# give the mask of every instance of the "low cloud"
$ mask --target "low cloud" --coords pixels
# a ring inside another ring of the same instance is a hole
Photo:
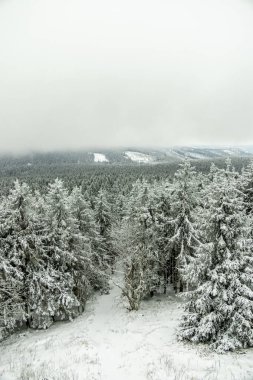
[[[70,149],[87,147],[140,146],[162,146],[190,144],[253,144],[253,109],[252,105],[253,87],[253,51],[252,47],[253,29],[252,19],[253,7],[251,2],[242,0],[210,0],[204,2],[199,0],[159,1],[130,0],[126,2],[115,0],[96,0],[91,2],[80,0],[12,0],[0,2],[0,44],[1,48],[0,63],[0,151],[12,151]]]

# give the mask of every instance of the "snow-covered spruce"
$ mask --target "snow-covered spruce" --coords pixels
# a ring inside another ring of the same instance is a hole
[[[86,272],[88,276],[91,286],[95,289],[102,289],[106,291],[108,290],[108,278],[105,274],[109,261],[106,246],[107,241],[105,239],[100,233],[100,225],[96,221],[95,211],[92,209],[87,200],[83,196],[81,188],[75,187],[71,193],[70,198],[70,205],[72,214],[75,219],[80,233],[88,248],[89,254],[89,261],[87,264]]]
[[[15,182],[14,188],[10,190],[10,194],[1,201],[0,220],[0,339],[18,327],[25,324],[33,328],[48,328],[56,319],[71,319],[83,311],[86,302],[93,288],[97,289],[108,287],[104,269],[104,252],[99,232],[99,227],[96,223],[94,213],[84,199],[80,189],[74,189],[70,196],[62,181],[57,179],[54,183],[49,185],[47,193],[43,197],[37,190],[34,195],[27,185]]]
[[[206,242],[199,247],[197,258],[188,268],[198,287],[191,293],[190,300],[186,306],[186,311],[179,332],[179,338],[199,343],[211,343],[211,346],[219,352],[223,352],[253,346],[253,261],[251,241],[247,239],[249,234],[247,217],[244,208],[243,198],[236,186],[236,175],[228,166],[226,171],[218,170],[213,173],[213,180],[207,190],[208,198],[206,209],[206,225],[204,226],[206,234]]]
[[[253,214],[253,159],[244,170],[243,168],[243,170],[240,183],[240,188],[244,195],[244,200],[247,214]]]
[[[252,186],[252,166],[247,167],[241,175],[233,170],[228,160],[226,170],[212,166],[209,175],[196,174],[189,162],[184,161],[172,181],[168,180],[149,183],[145,179],[139,180],[126,192],[119,195],[107,190],[96,190],[92,196],[89,192],[83,193],[82,187],[75,187],[70,193],[65,187],[61,179],[49,184],[45,192],[33,191],[25,184],[16,183],[8,196],[3,196],[0,201],[0,332],[4,336],[23,324],[36,328],[48,328],[54,320],[75,318],[82,311],[93,289],[108,290],[108,278],[117,254],[123,259],[124,283],[119,285],[129,304],[129,309],[137,310],[144,299],[166,291],[171,282],[176,292],[184,290],[191,283],[191,296],[179,334],[180,338],[192,341],[209,343],[220,352],[252,345],[252,320],[253,287],[251,190]]]
[[[112,220],[111,209],[107,199],[107,194],[105,190],[100,189],[96,198],[95,199],[94,212],[95,220],[99,228],[100,237],[103,242],[103,249],[105,250],[107,259],[107,264],[114,264],[115,260],[115,252],[113,251],[113,247],[111,239],[111,234]]]
[[[147,296],[151,296],[156,292],[166,293],[169,281],[177,291],[182,291],[186,284],[183,279],[185,266],[192,258],[199,243],[194,220],[194,210],[196,206],[196,189],[195,172],[187,159],[180,167],[177,173],[173,184],[167,182],[150,185],[145,180],[136,182],[129,196],[124,217],[114,235],[117,249],[125,256],[125,287],[122,293],[127,297],[131,309],[138,309],[141,301]]]
[[[196,173],[189,160],[185,159],[176,173],[175,178],[174,188],[172,196],[172,212],[173,218],[172,222],[174,230],[169,242],[170,262],[171,263],[170,274],[172,277],[172,282],[176,292],[182,291],[188,288],[188,281],[185,281],[185,269],[194,257],[196,250],[199,245],[199,235],[197,231],[194,212],[197,204],[197,190]]]
[[[27,294],[25,290],[29,274],[27,265],[29,265],[33,247],[36,240],[34,232],[29,223],[29,205],[31,198],[31,193],[29,188],[26,184],[21,185],[16,181],[13,188],[10,192],[9,196],[5,198],[1,205],[0,216],[0,339],[6,335],[9,330],[13,330],[15,327],[24,323],[27,317]]]
[[[137,181],[130,194],[126,207],[125,217],[120,224],[115,227],[113,231],[114,245],[115,249],[123,259],[124,263],[123,267],[124,271],[124,285],[122,291],[123,296],[127,298],[130,310],[138,310],[141,302],[145,296],[149,295],[153,292],[159,281],[158,270],[158,261],[156,255],[156,250],[154,249],[152,212],[150,202],[151,190],[149,185],[144,181]]]

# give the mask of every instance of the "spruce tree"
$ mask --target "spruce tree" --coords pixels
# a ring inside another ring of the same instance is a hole
[[[176,291],[183,291],[187,284],[184,280],[183,275],[186,267],[194,256],[196,249],[199,244],[199,239],[196,226],[194,211],[197,205],[196,192],[197,194],[196,178],[196,173],[189,160],[186,158],[175,175],[174,187],[172,195],[172,209],[174,232],[170,240],[169,246],[171,267],[170,268],[170,275]]]
[[[222,352],[239,348],[249,347],[253,346],[253,262],[252,249],[247,239],[249,233],[248,226],[248,219],[245,213],[242,194],[237,188],[236,174],[227,162],[227,170],[218,170],[213,174],[214,178],[207,191],[208,197],[206,208],[206,222],[205,226],[206,240],[203,244],[199,246],[198,253],[194,263],[189,266],[189,274],[193,279],[197,287],[191,294],[190,299],[186,306],[186,310],[179,333],[179,338],[195,342],[210,343],[218,352]]]
[[[95,221],[99,227],[99,231],[100,235],[103,240],[104,244],[103,245],[107,253],[107,257],[108,265],[113,266],[115,262],[115,253],[113,247],[111,236],[112,220],[111,208],[109,203],[108,203],[106,191],[102,189],[100,189],[97,196],[95,200],[94,208],[95,216]]]
[[[19,181],[16,181],[8,196],[1,205],[0,220],[0,255],[1,259],[0,266],[0,319],[3,330],[9,330],[13,329],[18,325],[22,325],[27,319],[29,311],[27,307],[27,294],[26,287],[29,270],[27,266],[30,259],[31,246],[30,246],[31,234],[29,230],[29,205],[31,194],[29,187],[25,184],[20,184]]]
[[[71,212],[70,202],[67,190],[64,187],[63,182],[57,179],[54,183],[50,184],[46,198],[46,217],[48,230],[46,243],[47,249],[47,254],[50,259],[50,268],[52,268],[50,275],[53,280],[54,286],[54,316],[61,319],[66,318],[70,319],[78,314],[80,308],[82,310],[90,292],[90,285],[86,273],[89,262],[89,247],[85,238],[80,233],[77,223]]]
[[[244,195],[244,199],[246,212],[252,216],[253,212],[253,159],[243,171],[241,177],[240,188]]]
[[[141,302],[144,297],[152,295],[157,286],[159,281],[158,272],[158,261],[154,250],[153,231],[152,227],[153,223],[153,214],[151,209],[150,196],[151,187],[145,182],[138,181],[134,184],[126,209],[126,214],[118,229],[114,230],[114,244],[116,249],[121,255],[123,259],[124,281],[124,286],[122,291],[123,295],[127,297],[130,310],[137,310]]]
[[[82,193],[82,188],[75,187],[71,193],[70,198],[70,205],[72,214],[76,220],[79,232],[82,236],[83,240],[86,244],[89,254],[89,264],[87,268],[88,272],[87,273],[91,286],[95,289],[100,289],[107,292],[108,290],[108,276],[106,272],[108,259],[107,256],[108,254],[106,250],[105,239],[100,234],[100,228],[95,219],[95,213]]]
[[[162,287],[164,295],[167,291],[167,288],[169,279],[169,275],[171,272],[171,257],[170,246],[171,238],[174,233],[174,224],[172,210],[172,192],[173,186],[169,183],[165,182],[160,184],[156,183],[154,186],[154,189],[151,201],[150,210],[152,214],[153,247],[152,249],[156,256],[158,270],[157,274],[159,278],[158,282],[159,288]]]

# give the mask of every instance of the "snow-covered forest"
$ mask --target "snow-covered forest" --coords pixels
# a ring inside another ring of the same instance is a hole
[[[174,310],[176,299],[182,312],[178,317],[178,325],[172,329],[176,339],[191,350],[198,343],[218,354],[253,347],[253,162],[238,172],[231,165],[228,159],[224,168],[219,168],[212,164],[207,175],[196,171],[189,160],[184,160],[172,179],[147,181],[143,178],[133,183],[129,191],[114,193],[102,188],[92,196],[81,187],[66,188],[63,180],[57,179],[48,185],[46,190],[32,189],[25,183],[16,181],[7,195],[2,195],[0,207],[0,335],[3,345],[19,333],[33,329],[48,329],[56,321],[73,321],[76,317],[86,313],[95,294],[98,300],[117,292],[119,301],[122,305],[120,311],[122,319],[140,312],[145,317],[145,304],[157,308],[155,302],[159,300],[161,319],[156,314],[156,323],[171,329],[171,319],[164,320],[163,312]],[[161,334],[166,342],[166,330]],[[164,377],[148,377],[152,379],[159,379]]]
[[[253,49],[253,0],[183,0],[177,1],[105,0],[0,0],[0,335],[0,380],[253,380]]]

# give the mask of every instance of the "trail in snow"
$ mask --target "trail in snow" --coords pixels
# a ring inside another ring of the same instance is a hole
[[[175,333],[182,310],[181,303],[173,294],[157,297],[143,303],[141,309],[137,312],[128,312],[122,302],[119,288],[112,283],[111,294],[98,296],[88,302],[85,313],[72,322],[64,322],[55,324],[48,331],[27,331],[13,336],[0,345],[0,380],[40,380],[44,379],[53,380],[194,380],[253,380],[253,350],[248,350],[243,354],[231,354],[220,356],[210,353],[202,347],[195,347],[177,342]],[[115,275],[115,282],[121,282],[120,275]]]
[[[122,303],[120,291],[118,287],[114,286],[110,294],[101,296],[94,305],[93,315],[87,327],[87,331],[89,338],[97,349],[100,358],[102,379],[106,380],[119,379],[123,380],[128,379],[146,379],[148,364],[150,361],[150,350],[153,354],[159,352],[161,346],[168,343],[168,330],[175,328],[175,322],[173,325],[173,309],[171,308],[168,316],[170,320],[169,324],[160,324],[159,319],[149,321],[148,317],[143,310],[139,312],[128,312]],[[121,280],[117,278],[118,283]]]

